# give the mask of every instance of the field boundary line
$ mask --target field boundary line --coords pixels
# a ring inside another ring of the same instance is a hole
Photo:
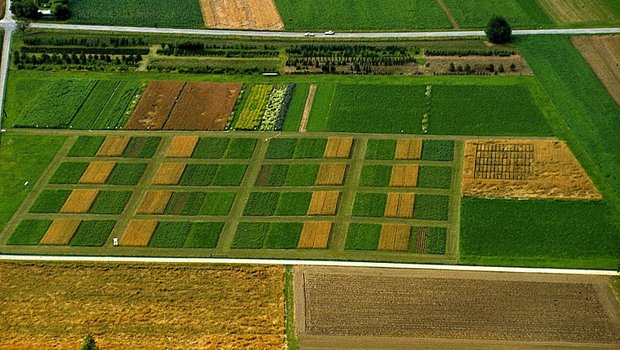
[[[307,128],[307,124],[309,119],[311,110],[316,92],[317,86],[316,84],[310,84],[308,94],[306,99],[302,118],[301,123],[300,121],[299,133],[305,133]]]
[[[0,261],[58,262],[81,262],[124,263],[152,263],[195,264],[232,264],[255,265],[284,265],[338,267],[355,267],[401,269],[410,269],[456,271],[489,272],[522,273],[547,274],[582,275],[613,276],[620,276],[620,272],[611,270],[565,269],[486,266],[449,265],[427,264],[389,263],[317,260],[266,259],[244,259],[222,258],[174,258],[152,257],[132,257],[98,256],[20,255],[0,254]]]
[[[456,20],[456,19],[451,12],[444,0],[437,0],[439,4],[446,16],[452,24],[453,28],[454,29],[458,29],[460,28],[459,24]]]

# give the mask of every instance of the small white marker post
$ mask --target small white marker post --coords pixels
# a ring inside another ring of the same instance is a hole
[[[113,246],[119,246],[119,242],[118,238],[114,237],[116,238],[113,238]]]

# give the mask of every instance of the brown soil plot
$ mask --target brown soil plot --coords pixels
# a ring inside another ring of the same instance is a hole
[[[589,177],[572,153],[564,141],[541,141],[511,139],[509,140],[468,140],[465,145],[463,185],[463,195],[468,196],[497,197],[531,198],[588,199],[598,199],[602,198]]]
[[[620,106],[620,35],[612,36],[577,36],[572,38],[572,42],[594,71],[616,103]]]
[[[166,152],[166,157],[171,158],[190,158],[199,139],[199,136],[174,136]]]
[[[397,147],[395,153],[395,159],[400,160],[415,160],[420,159],[422,150],[422,140],[418,139],[401,139],[397,141]]]
[[[121,157],[126,147],[130,140],[130,136],[107,136],[102,144],[99,149],[96,155],[99,157]]]
[[[332,222],[316,221],[308,221],[310,222],[305,222],[301,233],[300,240],[298,244],[298,248],[305,249],[323,249],[327,248],[329,240],[329,236],[332,228]]]
[[[413,212],[415,197],[415,193],[387,193],[387,201],[384,213],[385,217],[404,218],[413,218]]]
[[[159,168],[152,180],[153,185],[177,185],[182,175],[185,170],[186,164],[182,163],[162,163]]]
[[[613,348],[620,344],[620,308],[614,297],[607,276],[580,276],[503,273],[482,273],[478,272],[337,268],[299,266],[294,268],[295,315],[296,329],[301,348],[326,349],[375,349],[379,348],[402,349],[424,348],[439,349],[472,349]]]
[[[167,191],[147,191],[137,211],[138,214],[163,214],[165,210],[171,196],[173,192]]]
[[[340,191],[317,191],[312,194],[311,200],[308,211],[308,215],[336,215],[338,202],[340,195]]]
[[[324,154],[324,158],[349,158],[351,149],[353,144],[353,138],[349,137],[329,137]]]
[[[86,170],[79,180],[79,184],[105,184],[116,164],[115,162],[103,161],[94,161],[89,164]]]
[[[382,224],[378,248],[379,250],[396,251],[407,251],[409,246],[409,242],[411,229],[411,225],[395,224]]]
[[[239,29],[283,30],[284,26],[276,6],[273,0],[200,0],[203,18],[207,27],[212,28]]]
[[[599,0],[538,0],[542,6],[552,19],[558,23],[582,23],[602,21],[616,21],[618,19],[610,9],[606,5],[603,1]]]
[[[299,132],[301,133],[305,133],[307,128],[307,124],[309,119],[311,110],[316,92],[316,88],[317,88],[316,84],[311,84],[309,87],[309,91],[306,100],[303,113],[301,122],[300,123]]]
[[[322,163],[320,166],[316,181],[316,185],[343,185],[344,181],[347,165],[343,163]]]
[[[395,187],[416,187],[418,178],[419,166],[417,165],[408,164],[402,165],[393,165],[392,170],[390,181],[390,186]]]
[[[162,129],[168,118],[170,113],[176,102],[179,95],[185,86],[185,82],[173,81],[151,81],[139,101],[131,117],[125,125],[125,129],[136,130],[152,129],[157,130]]]
[[[94,189],[74,189],[69,196],[63,205],[60,211],[62,213],[87,213],[92,205],[98,194],[100,190]]]
[[[423,254],[426,253],[427,240],[428,236],[428,228],[426,227],[418,227],[417,230],[415,238],[416,240],[415,253]]]
[[[243,349],[280,350],[285,348],[284,297],[284,268],[277,266],[210,266],[116,265],[87,265],[67,264],[41,265],[0,263],[0,275],[3,279],[0,289],[2,316],[0,349],[80,349],[84,335],[92,332],[99,347],[106,350],[149,349],[153,350],[176,349]]]
[[[131,220],[119,240],[120,245],[125,246],[146,246],[149,244],[151,237],[155,230],[158,224],[157,220]]]
[[[202,130],[217,131],[224,130],[234,107],[242,87],[241,83],[208,83],[201,82],[197,83],[188,83],[179,97],[163,129],[182,130]]]
[[[64,219],[55,219],[52,223],[48,229],[39,244],[46,245],[68,245],[71,239],[78,228],[82,220]]]

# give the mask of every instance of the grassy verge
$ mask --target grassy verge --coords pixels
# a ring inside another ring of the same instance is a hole
[[[293,266],[285,266],[284,282],[285,290],[284,290],[286,310],[286,342],[288,350],[299,350],[299,342],[296,336],[295,331],[294,304],[295,304],[293,282]]]

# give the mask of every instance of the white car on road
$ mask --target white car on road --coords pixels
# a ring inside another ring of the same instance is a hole
[[[327,31],[323,34],[328,35],[333,35],[336,33],[332,30],[328,30],[330,31]]]

